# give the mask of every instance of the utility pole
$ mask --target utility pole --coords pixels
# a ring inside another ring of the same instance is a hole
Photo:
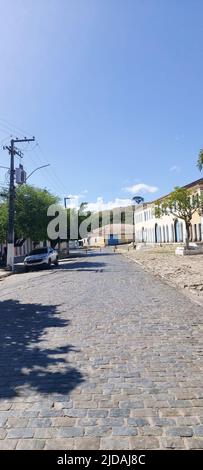
[[[27,139],[28,138],[21,139],[15,138],[17,139],[11,139],[11,145],[3,147],[3,148],[8,150],[10,157],[10,174],[9,197],[9,208],[8,225],[7,248],[7,268],[12,271],[14,270],[14,210],[15,192],[14,177],[15,173],[14,166],[14,156],[17,155],[22,158],[22,153],[15,148],[15,143],[22,143],[31,142],[35,140],[34,136],[33,138]]]

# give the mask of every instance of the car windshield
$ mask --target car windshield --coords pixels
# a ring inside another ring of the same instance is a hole
[[[38,248],[33,250],[28,254],[31,255],[46,254],[47,254],[47,248]]]

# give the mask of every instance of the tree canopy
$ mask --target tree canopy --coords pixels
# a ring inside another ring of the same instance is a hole
[[[8,207],[6,203],[4,202],[0,202],[0,243],[4,242],[6,239],[7,233],[8,215]]]
[[[15,238],[30,238],[34,241],[46,240],[47,236],[47,227],[49,220],[47,214],[47,210],[50,205],[58,203],[59,201],[58,197],[54,196],[45,189],[38,188],[28,185],[23,185],[16,188],[15,207]],[[0,241],[4,241],[6,238],[8,219],[8,198],[0,203]]]

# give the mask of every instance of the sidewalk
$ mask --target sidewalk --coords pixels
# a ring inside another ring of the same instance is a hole
[[[123,254],[135,262],[143,266],[147,270],[151,272],[156,276],[159,276],[174,286],[185,291],[184,292],[191,300],[195,300],[203,306],[203,255],[179,256],[175,255],[175,248],[164,246],[162,247],[149,247],[138,250],[130,249],[128,252],[127,248],[121,248],[117,251]]]
[[[15,263],[15,269],[14,273],[13,273],[10,271],[6,271],[6,269],[1,267],[0,268],[0,281],[4,280],[7,277],[13,274],[16,274],[23,273],[25,272],[24,267],[24,263],[22,262],[17,262],[19,263]],[[87,256],[86,252],[81,252],[83,253],[71,253],[67,256],[59,259],[59,264],[60,266],[64,264],[72,262],[77,260],[77,258],[85,257]]]

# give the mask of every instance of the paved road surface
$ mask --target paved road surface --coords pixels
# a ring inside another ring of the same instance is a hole
[[[53,449],[57,448],[74,449],[100,449],[203,448],[203,313],[201,307],[188,301],[182,294],[152,276],[134,263],[119,255],[108,252],[94,253],[76,262],[69,262],[56,269],[21,274],[10,277],[0,282],[0,449]]]

